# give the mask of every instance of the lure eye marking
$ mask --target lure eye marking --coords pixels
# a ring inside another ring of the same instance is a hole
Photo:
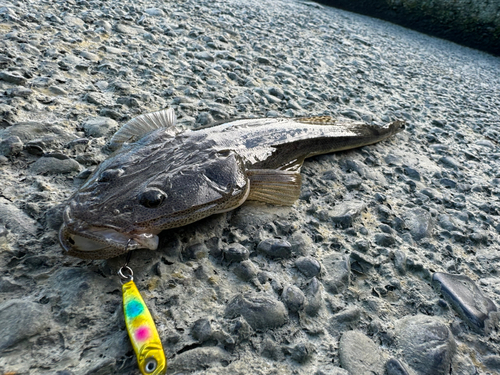
[[[145,371],[148,373],[150,373],[154,372],[157,367],[157,362],[155,358],[154,357],[150,357],[146,359]]]

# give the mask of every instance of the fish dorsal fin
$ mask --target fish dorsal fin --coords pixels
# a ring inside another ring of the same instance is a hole
[[[110,145],[113,149],[117,149],[124,143],[131,143],[140,139],[145,135],[155,130],[162,128],[167,128],[175,126],[176,122],[176,116],[173,108],[144,114],[134,118],[121,127],[113,136],[110,141]]]
[[[294,121],[302,123],[310,124],[315,125],[332,125],[336,124],[337,120],[330,116],[313,116],[311,117],[303,117],[294,119]]]

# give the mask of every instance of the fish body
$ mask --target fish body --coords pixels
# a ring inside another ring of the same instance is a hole
[[[166,373],[167,364],[163,349],[162,344],[152,317],[146,305],[133,280],[130,280],[122,285],[123,303],[123,308],[126,328],[137,358],[139,369],[143,375],[162,375]]]
[[[326,116],[303,118],[264,118],[235,120],[215,126],[192,131],[177,132],[173,111],[167,110],[139,116],[128,123],[116,133],[110,142],[120,148],[97,168],[82,187],[71,198],[64,212],[64,222],[59,233],[60,244],[69,255],[92,259],[109,258],[137,248],[157,249],[158,233],[163,230],[186,225],[213,214],[232,210],[248,199],[283,205],[291,205],[299,197],[301,182],[300,169],[305,158],[320,154],[350,149],[376,143],[400,131],[405,123],[398,120],[382,127],[349,120],[336,120]]]

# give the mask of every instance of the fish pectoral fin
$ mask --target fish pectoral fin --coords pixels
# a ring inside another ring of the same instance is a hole
[[[246,171],[250,181],[250,191],[247,199],[259,201],[278,205],[291,206],[300,197],[301,181],[301,177],[300,173],[296,172],[281,170],[255,169]]]
[[[121,127],[113,136],[110,141],[110,145],[113,149],[117,149],[124,143],[129,143],[137,141],[152,131],[162,128],[167,128],[175,126],[176,122],[176,116],[173,108],[163,110],[144,114],[134,118]]]

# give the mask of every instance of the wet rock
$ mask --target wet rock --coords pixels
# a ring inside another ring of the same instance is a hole
[[[375,258],[371,257],[366,254],[358,253],[360,252],[353,251],[350,255],[350,264],[351,270],[355,271],[359,273],[364,274],[368,273],[369,271],[376,263]]]
[[[256,278],[257,276],[258,271],[258,267],[250,260],[247,260],[237,263],[233,266],[233,270],[234,274],[244,281],[250,281]]]
[[[354,329],[358,323],[360,319],[361,315],[361,310],[357,307],[349,307],[333,315],[330,320],[328,330],[333,335],[337,335],[341,332],[347,328]]]
[[[463,375],[475,375],[479,374],[478,370],[472,361],[469,355],[456,355],[453,360],[452,367],[452,374]],[[483,363],[485,363],[485,357],[483,357]],[[500,368],[497,368],[498,371]]]
[[[491,355],[487,356],[484,356],[483,358],[483,362],[485,366],[489,369],[498,372],[496,371],[500,371],[500,355]]]
[[[34,93],[33,92],[31,89],[20,86],[17,87],[8,89],[7,91],[6,89],[6,94],[11,97],[18,97],[27,98]]]
[[[290,243],[286,240],[278,239],[272,238],[274,239],[267,239],[260,242],[257,247],[258,251],[273,259],[280,258],[289,258],[292,254],[292,247]]]
[[[470,326],[477,331],[484,332],[488,332],[491,327],[490,317],[498,320],[498,314],[492,314],[497,312],[497,308],[493,301],[483,295],[481,291],[473,281],[468,277],[464,275],[455,275],[444,273],[435,273],[432,278],[439,286],[441,291],[445,297]]]
[[[204,243],[196,243],[188,246],[184,249],[183,254],[187,259],[191,259],[193,260],[205,258],[209,255],[209,251],[207,247]]]
[[[35,303],[23,300],[14,299],[0,303],[0,319],[4,324],[0,325],[0,352],[1,352],[17,344],[22,341],[27,339],[40,333],[44,330],[50,320],[50,311],[48,306]]]
[[[385,247],[391,247],[395,245],[396,243],[396,239],[391,235],[384,233],[376,233],[374,237],[375,243],[380,246]]]
[[[174,373],[191,372],[204,370],[215,363],[229,363],[230,358],[230,354],[224,350],[218,347],[198,347],[179,354],[173,359],[168,362],[168,371]]]
[[[423,238],[428,237],[432,234],[433,222],[432,218],[429,212],[420,208],[416,208],[408,212],[405,216],[405,223],[411,234],[414,240],[418,241]]]
[[[410,375],[410,374],[403,364],[398,360],[394,358],[392,358],[387,361],[386,366],[386,375]]]
[[[309,278],[317,276],[321,270],[321,265],[315,258],[309,257],[300,257],[295,261],[295,265],[300,272],[305,276]]]
[[[262,344],[261,347],[260,353],[263,357],[276,361],[283,361],[284,357],[284,355],[281,350],[277,343],[270,339],[265,339]]]
[[[397,249],[394,253],[394,262],[395,266],[399,273],[403,275],[406,274],[406,254],[402,251]]]
[[[381,349],[376,344],[360,331],[348,331],[343,334],[339,344],[339,357],[342,368],[347,369],[349,373],[363,375],[373,374],[374,375],[385,375],[385,363]]]
[[[299,255],[305,255],[309,253],[313,249],[314,245],[312,240],[310,236],[300,231],[296,231],[290,238],[290,243],[292,247],[292,254]]]
[[[209,320],[205,318],[201,318],[196,321],[191,329],[191,334],[194,339],[201,343],[207,341],[210,337],[212,333],[212,329],[211,324]]]
[[[11,72],[4,71],[0,72],[0,80],[11,83],[24,86],[27,82],[26,78],[12,72]]]
[[[238,243],[234,243],[230,245],[229,246],[229,247],[223,251],[224,257],[224,259],[228,261],[229,262],[240,262],[249,258],[249,254],[250,254],[249,250],[244,246]]]
[[[165,14],[163,10],[159,8],[147,8],[146,10],[145,8],[145,13],[146,13],[151,16],[156,17],[161,17],[165,16]]]
[[[345,290],[349,284],[350,280],[350,265],[349,258],[342,255],[334,254],[327,256],[323,258],[322,264],[325,270],[325,276],[323,279],[323,283],[327,291],[333,294],[338,294]]]
[[[304,294],[306,298],[305,308],[304,311],[310,316],[316,316],[320,309],[323,305],[323,299],[321,293],[321,285],[317,278],[313,277],[307,284],[304,290]]]
[[[69,158],[61,160],[60,158],[52,157],[40,157],[37,161],[30,165],[30,171],[35,174],[62,174],[67,173],[78,172],[83,169],[81,165],[75,160]]]
[[[226,317],[231,319],[240,316],[244,317],[253,329],[261,331],[279,327],[286,323],[288,316],[286,309],[283,303],[264,295],[248,294],[243,295],[239,295],[233,298],[226,307],[225,314]]]
[[[285,287],[281,296],[284,303],[287,307],[290,312],[296,312],[300,311],[304,307],[305,299],[304,293],[295,285],[290,285]]]
[[[28,234],[35,235],[37,231],[37,226],[36,221],[31,218],[23,211],[18,208],[12,203],[6,199],[0,196],[0,223],[4,225],[6,229],[11,230],[20,231],[24,235]]]
[[[300,343],[296,345],[291,349],[291,359],[301,364],[305,363],[306,362],[312,357],[314,350],[314,346],[310,343]]]
[[[19,154],[23,149],[23,144],[20,138],[16,136],[10,136],[0,142],[0,155],[9,156],[14,156]]]
[[[452,334],[446,325],[439,318],[422,315],[417,315],[404,318],[396,323],[396,328],[397,344],[406,362],[417,374],[422,375],[432,374],[439,375],[450,374],[451,363],[456,349],[456,344]]]
[[[340,204],[335,206],[333,210],[330,212],[330,216],[333,223],[340,227],[344,229],[352,226],[353,221],[366,207],[365,202],[357,201],[345,201]]]

